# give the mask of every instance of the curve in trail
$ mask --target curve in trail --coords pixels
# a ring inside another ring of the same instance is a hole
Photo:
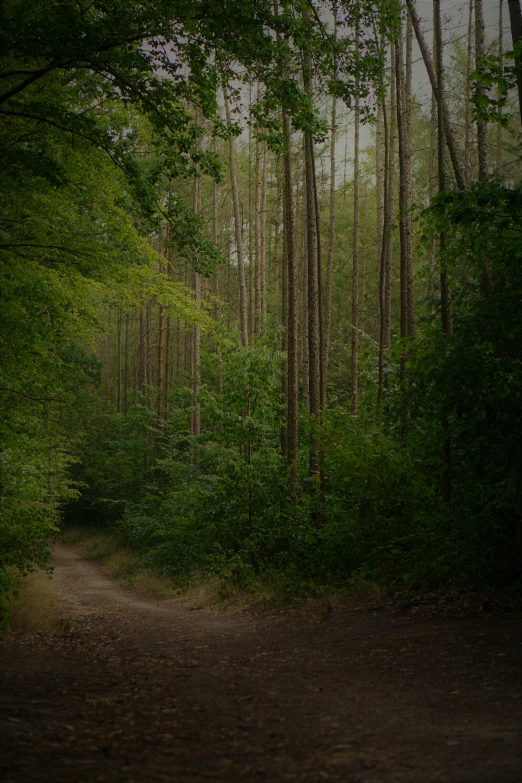
[[[69,545],[58,543],[53,550],[54,578],[59,587],[61,599],[64,609],[69,610],[72,617],[98,614],[103,615],[109,612],[135,609],[149,613],[159,613],[180,621],[187,620],[187,610],[182,608],[177,600],[162,600],[143,597],[131,589],[123,585],[109,575],[104,568],[94,561],[85,559],[77,549]],[[210,627],[222,628],[228,625],[215,617],[210,618],[206,617],[205,622]]]
[[[225,614],[191,612],[175,601],[148,600],[115,582],[97,564],[84,560],[72,546],[60,545],[55,550],[56,576],[66,617],[72,619],[72,631],[59,634],[13,634],[3,638],[0,650],[2,673],[0,732],[4,748],[0,760],[0,778],[10,783],[125,783],[233,781],[368,783],[516,783],[522,779],[521,741],[520,654],[522,639],[520,615],[458,618],[422,617],[369,603],[361,606],[347,601],[331,614],[288,609]]]

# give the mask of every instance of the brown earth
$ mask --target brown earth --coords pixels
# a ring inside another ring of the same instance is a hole
[[[84,560],[72,546],[59,545],[55,552],[56,574],[66,616],[72,619],[71,630],[57,634],[12,633],[3,637],[0,647],[2,679],[0,730],[1,743],[0,778],[6,782],[128,783],[228,781],[278,781],[358,783],[517,783],[522,782],[522,705],[521,693],[522,613],[484,613],[466,617],[412,603],[346,601],[329,613],[315,609],[249,610],[230,614],[190,611],[175,601],[148,600],[112,580],[100,566]]]

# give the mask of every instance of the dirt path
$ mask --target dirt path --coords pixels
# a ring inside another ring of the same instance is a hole
[[[73,548],[61,545],[56,549],[56,576],[72,629],[67,633],[51,635],[10,634],[1,641],[0,654],[2,677],[0,728],[1,743],[0,779],[7,782],[128,783],[230,781],[373,783],[518,783],[522,780],[522,715],[520,670],[522,650],[522,617],[516,613],[467,617],[420,616],[414,609],[347,603],[327,616],[295,610],[224,615],[187,611],[174,602],[148,600],[113,582],[98,565],[82,560]]]

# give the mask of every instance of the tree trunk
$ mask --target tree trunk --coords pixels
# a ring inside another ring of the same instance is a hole
[[[401,301],[401,338],[415,339],[415,318],[413,272],[411,201],[411,110],[408,104],[411,102],[411,68],[404,69],[402,36],[395,45],[396,90],[397,96],[397,121],[399,145],[399,164],[400,180],[399,189],[400,227],[400,279]],[[406,41],[407,49],[411,48],[411,27],[409,35],[407,28]],[[402,360],[402,368],[404,373],[405,356]]]
[[[172,324],[170,314],[166,318],[166,334],[165,357],[165,364],[164,397],[164,413],[163,415],[165,422],[168,418],[169,396],[172,377]]]
[[[317,251],[316,249],[317,269],[317,297],[318,317],[319,339],[319,406],[321,406],[325,357],[324,352],[324,340],[323,305],[322,282],[322,258],[321,241],[320,218],[320,212],[318,192],[314,142],[311,146],[312,160],[313,186],[314,207],[315,211]]]
[[[321,398],[321,407],[325,408],[326,404],[331,335],[331,315],[333,280],[334,257],[335,251],[335,201],[336,167],[335,155],[336,147],[336,97],[332,96],[330,147],[330,182],[329,205],[329,233],[327,266],[326,287],[324,303],[323,350],[323,364]]]
[[[129,354],[129,314],[126,312],[125,319],[125,335],[124,358],[124,367],[123,390],[123,411],[126,416],[128,412],[128,376]]]
[[[253,175],[252,144],[252,126],[250,123],[248,133],[248,246],[249,258],[248,281],[248,325],[249,341],[251,341],[255,333],[255,294],[254,263],[255,241],[254,189]],[[218,214],[213,202],[213,235],[215,230],[214,227],[215,215]],[[250,85],[249,93],[250,105],[252,102],[252,89]],[[214,183],[214,190],[217,184]]]
[[[385,100],[383,103],[383,117],[385,152],[384,195],[384,214],[379,291],[380,303],[379,375],[378,396],[378,403],[380,403],[386,383],[386,376],[385,367],[391,342],[391,299],[393,239],[391,231],[394,206],[394,183],[396,135],[396,100],[395,77],[395,45],[393,43],[390,49],[390,111],[388,116]]]
[[[431,91],[431,98],[430,122],[429,139],[429,195],[430,205],[433,200],[437,191],[437,109],[435,92]],[[435,278],[436,256],[436,240],[434,236],[430,237],[429,253],[429,267],[427,296],[429,317],[431,321],[435,314]],[[436,45],[435,28],[434,26],[433,39],[433,51],[436,52]],[[466,170],[466,181],[468,176],[467,168]]]
[[[309,410],[312,426],[310,441],[310,473],[312,477],[319,475],[318,445],[315,430],[320,412],[320,354],[319,321],[318,269],[317,248],[317,221],[314,182],[314,165],[313,136],[310,130],[304,132],[305,144],[306,211],[307,243],[307,276],[308,340],[309,384]],[[305,91],[311,103],[313,95],[312,86],[312,60],[309,50],[305,50],[303,61],[304,81]],[[307,13],[303,12],[303,18],[308,18]]]
[[[441,107],[443,91],[443,51],[440,9],[440,0],[435,0],[434,11],[434,22],[437,45],[436,50],[437,74],[440,87],[437,100],[438,114],[438,151],[439,189],[442,193],[446,188],[446,181],[444,135]],[[445,335],[451,335],[452,329],[451,294],[445,264],[444,254],[445,248],[445,235],[441,233],[440,240],[441,274],[441,302],[442,330]],[[443,429],[448,433],[443,446],[443,457],[444,465],[442,479],[442,495],[444,502],[449,503],[451,496],[451,440],[449,434],[449,425],[447,413],[444,413],[441,421]]]
[[[158,430],[163,426],[163,406],[164,384],[164,343],[165,321],[164,308],[161,304],[159,309],[158,332],[158,352],[157,356],[158,364],[157,395],[157,420],[156,422]]]
[[[122,323],[121,308],[118,308],[117,325],[117,410],[119,414],[121,411],[121,378],[122,368],[121,355],[122,329],[121,327]]]
[[[110,350],[109,341],[110,319],[110,309],[109,312],[109,321],[104,338],[104,360],[105,370],[104,374],[105,382],[105,397],[107,402],[109,397],[110,379]]]
[[[356,93],[354,111],[354,198],[353,221],[352,252],[352,276],[351,349],[351,415],[357,414],[358,396],[359,343],[359,245],[360,223],[360,182],[359,159],[360,117],[360,110],[359,95]],[[358,80],[355,88],[358,90]]]
[[[262,148],[260,139],[256,138],[255,165],[255,193],[256,197],[255,216],[255,320],[255,332],[257,336],[261,333],[262,313],[261,274],[261,182],[262,160]],[[257,96],[259,101],[260,93],[260,88],[258,84]]]
[[[514,50],[522,36],[522,18],[520,0],[508,0],[508,4],[510,16],[510,23],[513,45]],[[522,122],[522,59],[519,54],[515,58],[515,63],[517,70],[517,86],[519,102],[519,108],[521,120]]]
[[[193,325],[192,348],[192,418],[192,424],[191,431],[193,436],[198,437],[201,433],[201,409],[199,398],[201,383],[201,334],[200,327],[197,323]],[[194,180],[193,205],[193,210],[196,215],[201,214],[201,181],[198,175]],[[201,276],[195,268],[194,270],[194,300],[199,308],[201,301]],[[244,312],[245,320],[244,327],[246,331],[246,312]],[[245,306],[246,304],[246,290],[245,292]]]
[[[139,350],[140,356],[139,381],[140,393],[145,394],[145,361],[146,363],[145,354],[145,329],[146,325],[145,320],[145,310],[142,300],[140,303],[140,320],[139,324],[140,334],[140,346]]]
[[[288,460],[293,499],[297,500],[298,467],[297,463],[298,451],[298,332],[297,287],[296,241],[293,193],[290,124],[286,108],[283,106],[283,130],[285,149],[283,156],[284,178],[284,201],[286,266],[287,349],[287,370],[286,393],[287,398],[286,419],[286,455]]]
[[[465,139],[464,144],[465,174],[466,184],[469,188],[473,178],[472,172],[473,170],[471,154],[471,135],[472,131],[471,112],[471,77],[473,50],[472,34],[473,30],[473,0],[469,0],[468,21],[467,44],[466,79],[465,112]],[[434,36],[435,34],[435,26],[434,28]]]
[[[305,407],[309,408],[309,355],[308,332],[308,279],[307,275],[308,263],[307,217],[306,178],[305,168],[306,148],[305,138],[303,134],[303,162],[302,205],[302,239],[301,258],[301,283],[302,305],[301,329],[302,341],[302,400]]]
[[[263,142],[263,152],[261,182],[261,203],[260,207],[261,211],[260,218],[260,292],[261,300],[260,304],[261,316],[261,332],[266,324],[266,313],[267,309],[266,300],[266,255],[267,211],[267,183],[268,161],[268,150],[267,143]]]
[[[459,156],[452,127],[450,122],[448,109],[444,95],[439,103],[442,108],[442,114],[444,133],[452,162],[453,168],[458,189],[462,191],[465,187],[465,180],[463,168]],[[411,17],[417,40],[433,90],[437,96],[438,89],[437,78],[436,74],[426,41],[422,32],[419,18],[417,14],[412,0],[405,0]],[[435,6],[441,0],[434,0]]]
[[[444,150],[444,140],[443,117],[441,106],[444,99],[443,52],[442,31],[440,9],[440,0],[434,0],[434,23],[437,46],[436,50],[437,76],[439,87],[437,98],[438,128],[438,153],[439,187],[440,193],[446,189],[446,174]],[[444,264],[444,256],[445,238],[442,233],[440,240],[441,245],[440,250],[442,263],[441,274],[441,304],[442,326],[444,334],[452,334],[451,293]]]
[[[152,327],[151,308],[152,310],[151,300],[147,300],[146,304],[145,323],[145,367],[146,379],[147,395],[153,382],[152,377],[152,359],[151,357]]]
[[[288,249],[287,245],[288,239],[288,231],[287,227],[288,223],[287,212],[288,206],[286,189],[286,184],[283,180],[283,248],[281,268],[281,314],[282,336],[282,351],[283,355],[281,379],[282,383],[282,395],[285,408],[281,417],[282,421],[281,432],[281,450],[282,454],[286,459],[288,452],[287,424],[288,404]],[[283,127],[283,134],[284,136],[285,118],[285,111],[284,108],[282,113]],[[290,142],[285,136],[285,143]],[[286,151],[283,155],[283,162],[286,154]]]
[[[503,0],[499,0],[498,34],[498,48],[499,66],[502,72],[504,66],[504,52],[503,29]],[[502,147],[503,141],[503,128],[501,123],[498,123],[496,129],[496,150],[495,163],[497,171],[501,168],[502,164],[503,151]],[[499,113],[502,114],[502,109],[499,107]]]
[[[377,297],[377,330],[379,333],[379,328],[382,306],[380,288],[381,274],[383,263],[383,237],[384,215],[384,187],[385,165],[384,134],[383,101],[379,99],[377,107],[375,156],[376,164],[376,245],[377,267],[379,275]]]
[[[230,173],[234,215],[236,247],[238,273],[240,329],[242,345],[245,349],[248,345],[248,329],[246,283],[242,241],[242,224],[237,180],[234,137],[232,134],[229,141]],[[230,101],[229,96],[225,94],[224,99],[227,123],[231,125]]]
[[[487,123],[481,119],[477,123],[478,172],[480,180],[487,178],[489,173],[488,160],[487,137]],[[483,12],[482,0],[475,0],[475,53],[476,67],[485,57],[485,36]],[[476,86],[480,94],[485,94],[485,89],[480,83]]]

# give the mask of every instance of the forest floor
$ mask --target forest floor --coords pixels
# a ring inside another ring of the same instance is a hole
[[[70,628],[57,633],[11,632],[0,639],[1,696],[0,731],[1,742],[0,777],[4,782],[125,783],[237,781],[372,783],[520,783],[522,779],[522,616],[521,612],[484,612],[463,616],[440,603],[344,600],[332,611],[306,606],[230,612],[192,611],[175,600],[148,599],[119,584],[98,564],[83,559],[76,547],[60,544],[55,549],[55,576],[62,602],[62,616],[70,619]]]

